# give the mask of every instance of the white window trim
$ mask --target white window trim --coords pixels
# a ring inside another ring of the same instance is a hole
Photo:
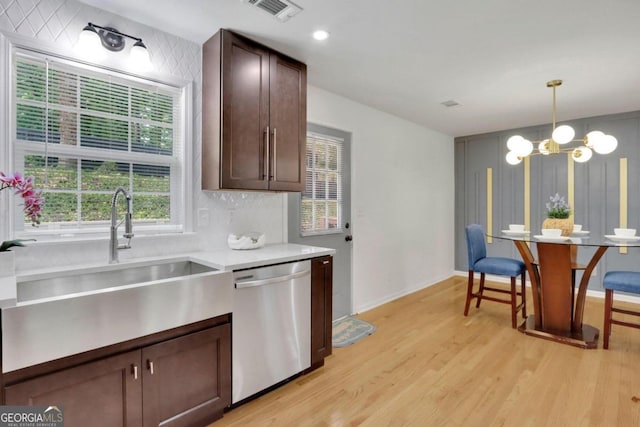
[[[180,89],[183,106],[180,129],[183,140],[182,190],[183,230],[175,231],[182,234],[193,232],[193,175],[192,171],[193,147],[193,82],[183,79],[154,72],[144,76],[116,67],[92,64],[71,51],[60,49],[57,45],[0,30],[0,87],[6,95],[0,99],[0,170],[9,173],[15,171],[14,154],[11,131],[15,113],[12,103],[13,96],[12,81],[12,59],[14,50],[19,49],[74,62],[74,65],[97,69],[108,74],[115,73],[145,82],[155,82]],[[0,241],[21,237],[19,233],[14,232],[16,206],[17,200],[10,191],[1,191],[0,196],[0,229]],[[73,241],[63,231],[43,230],[40,232],[30,232],[29,235],[37,234],[39,238]],[[158,232],[164,235],[171,232],[170,227],[161,227]],[[99,233],[96,238],[101,240],[107,235],[108,229]],[[148,227],[145,231],[153,236],[156,228]],[[87,241],[82,235],[79,231],[77,240]]]

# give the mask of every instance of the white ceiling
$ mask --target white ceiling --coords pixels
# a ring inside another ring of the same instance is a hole
[[[235,30],[307,63],[310,84],[452,136],[467,135],[551,122],[552,91],[545,86],[548,80],[563,79],[564,83],[557,91],[558,121],[640,109],[640,0],[462,0],[293,0],[305,10],[284,24],[266,13],[239,0],[80,0],[87,3],[201,44],[220,28]],[[327,29],[332,36],[324,42],[313,41],[310,34],[317,29]],[[454,100],[462,105],[445,109],[440,102]]]

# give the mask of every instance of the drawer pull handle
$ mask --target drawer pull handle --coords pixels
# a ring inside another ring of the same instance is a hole
[[[328,262],[330,261],[326,260],[321,263],[324,265],[326,265],[330,263]]]
[[[154,365],[153,361],[149,360],[147,361],[148,365],[148,368],[150,372],[151,375],[154,375]]]

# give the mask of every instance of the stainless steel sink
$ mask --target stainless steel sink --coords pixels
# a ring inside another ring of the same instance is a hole
[[[107,271],[91,272],[85,272],[81,270],[69,271],[53,276],[35,280],[17,281],[17,303],[48,298],[130,285],[215,271],[215,269],[190,261],[166,262],[140,266],[111,265]]]
[[[17,277],[17,303],[3,305],[1,309],[2,371],[7,372],[114,344],[208,319],[231,312],[233,305],[233,278],[231,272],[218,271],[205,265],[182,258],[140,261],[48,273],[36,273]]]

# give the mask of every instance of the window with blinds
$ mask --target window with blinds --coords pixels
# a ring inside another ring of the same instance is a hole
[[[14,156],[15,169],[35,178],[34,187],[42,189],[45,203],[39,232],[61,229],[68,230],[102,229],[110,220],[112,194],[121,185],[133,194],[134,225],[181,231],[183,222],[183,147],[181,126],[182,108],[182,89],[83,66],[78,64],[29,52],[16,51],[13,58]],[[36,232],[25,226],[28,222],[17,220],[15,224],[16,231]]]
[[[301,198],[301,232],[302,236],[309,235],[337,233],[342,232],[342,177],[344,140],[337,138],[311,132],[307,133],[306,149],[306,186]]]

